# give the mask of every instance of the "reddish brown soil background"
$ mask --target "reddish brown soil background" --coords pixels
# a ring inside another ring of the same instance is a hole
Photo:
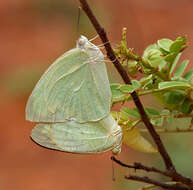
[[[128,189],[128,187],[134,188],[135,183],[129,183],[121,179],[123,175],[128,172],[115,167],[116,183],[111,180],[112,171],[110,157],[112,153],[106,153],[98,155],[76,155],[58,152],[45,149],[39,147],[30,140],[29,135],[33,125],[25,120],[25,105],[30,92],[35,81],[37,81],[40,74],[54,59],[65,51],[73,47],[78,36],[76,26],[78,1],[72,0],[58,0],[54,2],[50,0],[1,0],[0,3],[0,111],[0,189],[5,190],[46,190],[61,189],[72,190],[76,189],[83,190],[91,189],[93,190]],[[187,34],[190,47],[185,51],[184,56],[192,62],[193,56],[193,10],[193,1],[189,0],[132,0],[128,1],[124,0],[115,1],[109,0],[89,1],[107,30],[113,45],[117,44],[121,37],[121,30],[125,25],[128,29],[128,40],[129,46],[135,48],[137,53],[141,53],[145,46],[156,41],[161,38],[166,37],[174,39],[178,36]],[[149,156],[144,154],[140,154],[125,147],[119,157],[128,162],[141,159],[146,161]],[[91,37],[95,36],[95,32],[82,12],[78,32]]]

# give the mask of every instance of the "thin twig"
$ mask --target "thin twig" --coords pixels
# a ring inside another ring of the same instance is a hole
[[[139,188],[138,190],[147,190],[152,189],[157,187],[157,185],[151,184],[147,185],[144,186]],[[177,182],[164,182],[167,184],[177,184]]]
[[[148,172],[152,172],[159,173],[165,176],[170,177],[173,181],[180,182],[181,182],[190,186],[191,188],[189,189],[193,189],[192,186],[192,180],[190,178],[183,176],[180,174],[176,172],[174,173],[169,172],[171,171],[163,171],[158,169],[154,167],[150,167],[143,165],[140,163],[134,163],[134,165],[129,165],[124,163],[117,159],[113,156],[112,155],[111,160],[112,160],[118,164],[123,167],[132,168],[136,170],[142,170]]]
[[[118,164],[124,167],[136,169],[134,170],[143,170],[147,172],[152,172],[159,173],[165,176],[168,176],[169,177],[167,172],[162,171],[154,167],[149,167],[144,165],[140,163],[135,162],[134,165],[129,165],[124,163],[117,159],[113,156],[112,155],[111,160],[112,160],[116,162]]]
[[[180,190],[189,190],[189,188],[181,185],[179,184],[170,184],[162,182],[149,178],[145,176],[146,177],[142,177],[133,175],[132,175],[125,176],[126,179],[131,180],[143,182],[150,184],[153,184],[157,186],[161,187],[165,189]]]

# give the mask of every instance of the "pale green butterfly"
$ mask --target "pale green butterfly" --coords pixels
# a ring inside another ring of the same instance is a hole
[[[117,124],[113,117],[109,114],[108,116],[101,120],[96,122],[78,123],[75,121],[68,121],[60,123],[41,123],[36,125],[31,134],[32,139],[37,143],[45,147],[62,151],[85,154],[83,153],[98,153],[105,152],[111,149],[114,154],[118,154],[121,150],[122,136],[122,132],[121,128]]]
[[[74,118],[81,123],[89,121],[98,121],[109,114],[110,110],[111,93],[103,54],[98,47],[93,44],[85,37],[81,36],[79,39],[75,48],[65,53],[52,64],[43,75],[35,87],[27,103],[26,110],[26,119],[35,122],[60,122]]]
[[[63,151],[78,153],[98,153],[107,151],[113,149],[113,153],[119,153],[121,149],[122,137],[122,131],[110,114],[110,105],[111,93],[106,68],[104,62],[104,57],[101,51],[85,37],[81,36],[77,43],[77,47],[69,51],[56,60],[48,69],[41,78],[34,89],[27,103],[26,112],[26,119],[32,121],[39,122],[32,131],[31,136],[34,141],[41,145],[46,147]]]

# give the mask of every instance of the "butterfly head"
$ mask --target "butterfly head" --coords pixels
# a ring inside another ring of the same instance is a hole
[[[90,42],[85,36],[81,35],[77,42],[77,47],[83,49],[87,50],[88,49],[98,50],[99,48]]]
[[[99,48],[89,41],[86,37],[81,35],[77,42],[77,43],[76,47],[79,48],[84,51],[88,53],[89,55],[89,56],[93,57],[100,56],[98,57],[102,56],[103,57],[102,53]]]

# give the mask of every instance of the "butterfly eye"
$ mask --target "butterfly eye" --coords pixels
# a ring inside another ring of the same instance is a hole
[[[85,42],[86,42],[85,39],[81,38],[78,40],[78,45],[80,46],[84,46]]]
[[[82,36],[78,39],[77,45],[78,47],[83,48],[85,47],[85,45],[88,41],[88,39],[86,37]]]

